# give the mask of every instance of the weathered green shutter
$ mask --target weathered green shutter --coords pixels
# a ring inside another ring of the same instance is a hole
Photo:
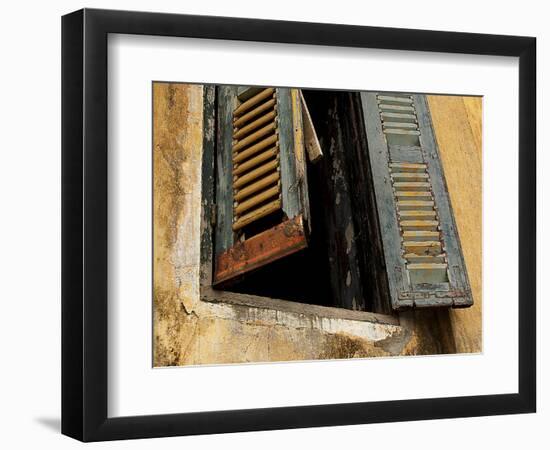
[[[306,230],[309,223],[309,215],[301,107],[299,91],[295,89],[224,86],[218,88],[217,127],[215,257],[214,284],[222,283],[302,249],[307,246]]]
[[[426,98],[422,95],[389,94],[385,93],[362,93],[361,97],[378,214],[391,299],[393,309],[446,306],[464,307],[473,305],[472,296],[460,243],[432,125]]]

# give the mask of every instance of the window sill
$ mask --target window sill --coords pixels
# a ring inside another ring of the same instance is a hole
[[[375,324],[399,326],[400,322],[397,316],[360,311],[349,310],[343,308],[329,307],[302,303],[259,296],[236,293],[214,289],[208,286],[201,286],[201,300],[206,302],[215,303],[221,303],[246,307],[271,310],[295,314],[310,316],[314,316],[320,318],[357,321]]]

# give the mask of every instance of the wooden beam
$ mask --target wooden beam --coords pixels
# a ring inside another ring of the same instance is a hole
[[[316,163],[323,157],[323,153],[321,148],[315,128],[304,97],[302,92],[300,89],[300,97],[302,105],[302,111],[304,134],[305,145],[307,152],[309,161],[312,163]]]

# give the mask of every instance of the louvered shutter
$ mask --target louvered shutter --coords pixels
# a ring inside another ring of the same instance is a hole
[[[307,230],[309,215],[300,93],[295,89],[224,86],[218,88],[216,184],[215,263],[214,284],[222,283],[307,247]]]
[[[460,243],[432,125],[426,98],[422,95],[362,93],[361,97],[378,214],[391,299],[392,309],[445,306],[463,307],[473,305],[472,296]]]

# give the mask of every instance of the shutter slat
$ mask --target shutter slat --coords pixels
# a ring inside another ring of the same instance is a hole
[[[429,217],[435,218],[437,213],[433,210],[416,210],[412,209],[410,210],[398,210],[398,213],[399,217],[404,218],[410,219],[417,218],[421,218],[423,219]]]
[[[435,231],[415,230],[411,231],[403,231],[403,237],[405,240],[420,241],[420,240],[433,241],[437,240],[440,236],[439,232]]]
[[[428,270],[441,269],[445,269],[447,268],[447,264],[441,263],[415,263],[411,264],[408,264],[407,267],[411,270]]]
[[[398,172],[400,173],[393,173],[391,174],[392,180],[402,182],[400,181],[407,182],[420,182],[424,181],[428,179],[428,175],[424,173],[402,173]]]
[[[427,191],[398,191],[396,192],[395,193],[396,197],[400,198],[409,199],[417,199],[422,200],[429,199],[433,198],[431,192]]]
[[[438,225],[438,221],[434,220],[400,220],[400,224],[403,230],[423,230],[432,231],[437,229]]]
[[[381,103],[379,106],[382,111],[395,111],[405,113],[411,113],[415,111],[414,107],[410,106],[404,106],[389,104],[386,103],[384,104]]]
[[[441,242],[437,241],[404,241],[403,244],[404,250],[418,255],[431,255],[433,256],[441,254]]]
[[[236,165],[235,169],[233,171],[233,175],[240,175],[245,172],[265,161],[277,156],[278,152],[277,153],[277,148],[274,147],[265,151],[254,157],[245,161],[244,163]]]
[[[407,261],[409,263],[430,264],[435,263],[445,263],[445,254],[442,254],[434,256],[419,255],[410,253],[404,255],[404,257]]]
[[[254,96],[250,99],[246,101],[236,108],[234,112],[234,116],[239,116],[250,109],[255,106],[262,101],[268,98],[273,96],[275,89],[273,88],[267,88],[262,91],[258,94]]]
[[[240,117],[234,119],[234,127],[238,128],[242,125],[248,122],[258,115],[274,107],[276,100],[273,98],[262,104],[251,111]]]
[[[249,210],[255,206],[262,203],[271,198],[279,194],[280,190],[280,185],[275,185],[275,186],[264,191],[252,197],[241,203],[237,203],[235,208],[235,212],[237,216],[244,212]]]
[[[386,134],[403,135],[410,135],[419,136],[420,132],[417,130],[408,130],[392,128],[388,128],[384,130],[385,135]]]
[[[277,143],[277,136],[273,135],[265,139],[242,151],[235,155],[234,154],[233,163],[235,164],[243,161],[261,151]]]
[[[234,189],[237,190],[241,187],[255,180],[261,176],[278,168],[278,161],[274,160],[267,163],[249,172],[244,175],[237,177],[234,181]]]
[[[239,201],[267,187],[276,182],[280,180],[280,175],[278,171],[265,177],[254,183],[247,185],[245,188],[237,190],[234,196],[235,200]]]
[[[383,123],[383,127],[386,128],[390,128],[409,129],[417,129],[417,125],[416,123],[406,122],[396,122],[384,121]]]
[[[413,191],[418,190],[429,190],[431,187],[430,183],[426,182],[394,182],[394,188],[400,190],[400,191],[409,190]],[[394,176],[392,179],[395,180]]]
[[[395,121],[411,123],[417,123],[416,118],[417,117],[413,114],[393,112],[384,112],[383,110],[380,114],[381,118],[385,121],[388,119],[391,121]]]
[[[281,209],[281,200],[277,199],[239,218],[233,225],[233,230],[237,231],[241,229],[247,225],[268,215],[272,213]]]
[[[399,162],[389,163],[390,169],[399,169],[400,172],[418,172],[425,173],[427,166],[424,164],[405,163],[401,162]]]
[[[379,95],[378,98],[379,102],[389,103],[406,104],[412,104],[413,100],[409,96],[405,97],[389,96]]]
[[[397,206],[399,211],[404,210],[425,210],[432,211],[434,206],[435,205],[433,201],[427,201],[407,200],[397,201]]]
[[[266,123],[273,120],[275,117],[275,111],[270,111],[270,112],[262,116],[244,127],[239,129],[234,133],[233,138],[237,140],[248,134],[253,130]]]
[[[275,123],[271,123],[258,130],[241,140],[236,141],[236,143],[233,147],[233,152],[235,153],[261,138],[273,133],[276,127]]]

